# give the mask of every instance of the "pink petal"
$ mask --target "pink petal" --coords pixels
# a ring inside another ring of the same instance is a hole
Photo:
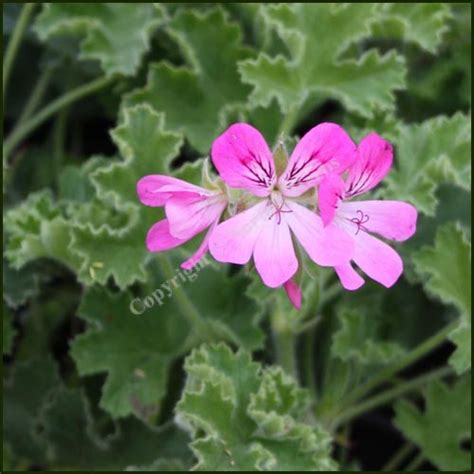
[[[189,239],[179,239],[171,235],[169,231],[169,224],[167,218],[154,224],[149,230],[147,234],[146,241],[147,248],[151,252],[158,252],[168,250],[176,247],[182,244]]]
[[[388,288],[394,285],[402,273],[403,269],[403,263],[397,252],[388,245],[378,239],[361,230],[358,235],[354,237],[355,242],[354,261],[369,277]]]
[[[268,201],[263,201],[219,224],[212,233],[209,242],[209,249],[211,254],[217,261],[238,264],[245,264],[251,259],[255,244],[266,218]]]
[[[350,263],[339,265],[334,268],[344,288],[351,291],[359,289],[364,283],[364,279],[355,271]]]
[[[273,205],[267,209],[263,227],[256,241],[253,254],[256,268],[262,279],[265,285],[274,288],[281,286],[293,276],[297,270],[298,266],[298,262],[295,253],[289,227],[285,220],[278,217],[274,212]]]
[[[170,231],[173,236],[183,239],[189,239],[207,228],[218,219],[227,205],[225,197],[221,194],[216,194],[209,196],[201,196],[196,194],[182,193],[175,194],[166,202],[165,209],[170,227]]]
[[[280,189],[287,196],[299,196],[313,186],[319,183],[324,176],[330,172],[341,173],[356,159],[356,146],[346,132],[339,125],[332,123],[322,123],[311,129],[297,144],[291,156],[285,171],[279,180]]]
[[[181,264],[181,268],[188,270],[193,268],[202,258],[209,248],[209,241],[210,237],[218,222],[218,220],[216,220],[211,227],[207,233],[205,237],[196,251],[191,257]]]
[[[318,205],[321,217],[324,225],[327,226],[333,219],[339,206],[340,201],[343,200],[345,184],[340,175],[332,173],[324,178],[320,184],[318,190]]]
[[[313,261],[322,266],[334,266],[349,262],[352,257],[354,244],[350,236],[332,223],[324,228],[321,218],[314,212],[298,204],[286,201],[286,205],[291,209],[291,213],[284,214],[284,219],[288,224],[298,240]]]
[[[403,241],[411,237],[416,232],[417,211],[413,206],[407,203],[399,201],[390,201],[375,200],[371,201],[363,201],[345,202],[341,203],[338,212],[338,217],[342,217],[354,223],[352,232],[355,233],[362,231],[361,226],[371,232],[376,233],[388,239],[398,241]]]
[[[301,288],[297,285],[293,279],[289,279],[283,286],[289,299],[292,304],[297,310],[301,309],[302,299],[302,293]]]
[[[375,133],[370,133],[361,141],[358,147],[358,154],[357,158],[349,169],[349,175],[346,184],[346,196],[353,196],[364,193],[377,185],[387,174],[391,168],[393,157],[393,149],[390,143],[379,136]]]
[[[140,200],[145,205],[154,207],[163,206],[168,199],[174,194],[172,193],[181,192],[203,194],[208,194],[208,191],[204,189],[173,177],[161,175],[148,175],[140,179],[137,184],[137,193]]]
[[[276,180],[274,165],[272,154],[265,140],[258,130],[245,123],[238,123],[231,126],[213,142],[211,153],[212,160],[223,180],[231,187],[246,189],[256,195],[261,197],[269,195]]]

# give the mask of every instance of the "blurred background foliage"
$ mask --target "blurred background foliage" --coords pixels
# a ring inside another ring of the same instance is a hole
[[[4,88],[4,139],[3,470],[49,469],[214,470],[312,470],[347,469],[378,470],[389,467],[468,470],[470,463],[470,399],[471,321],[470,270],[471,4],[188,4],[37,4],[25,12],[24,4],[3,4],[4,54],[10,47],[23,17],[27,25]],[[332,272],[305,263],[304,306],[299,314],[291,309],[282,290],[270,291],[250,271],[211,264],[177,290],[172,298],[136,317],[128,309],[131,299],[148,295],[176,273],[178,263],[195,242],[166,256],[148,255],[143,241],[148,227],[160,217],[160,211],[138,205],[134,183],[145,174],[171,173],[197,183],[213,139],[237,119],[255,124],[272,145],[282,133],[289,146],[319,121],[335,121],[346,127],[356,141],[371,129],[395,143],[395,167],[376,195],[413,203],[420,212],[416,237],[398,248],[405,261],[405,277],[389,291],[369,281],[358,293],[343,293]],[[435,371],[446,380],[428,380],[393,405],[393,399],[358,412],[350,412],[370,392],[372,375],[394,370],[386,381],[391,389]],[[281,358],[281,342],[271,339],[270,324],[279,325],[296,346],[296,368]],[[270,364],[279,364],[298,377],[298,382]]]

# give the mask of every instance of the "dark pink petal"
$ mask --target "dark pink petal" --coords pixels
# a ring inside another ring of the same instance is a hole
[[[274,165],[272,154],[265,140],[258,130],[245,123],[238,123],[231,126],[213,142],[211,153],[212,160],[223,180],[231,187],[246,189],[256,195],[261,197],[269,195],[276,180]]]
[[[318,190],[318,206],[323,223],[326,227],[333,220],[340,203],[344,196],[344,192],[345,184],[340,175],[332,173],[324,178],[320,184]]]
[[[297,310],[301,310],[302,298],[302,293],[301,288],[297,285],[293,279],[289,279],[283,286],[289,299],[292,304]]]
[[[313,128],[299,141],[290,157],[287,168],[279,180],[279,187],[286,196],[299,196],[312,187],[319,183],[324,176],[329,173],[341,173],[356,159],[356,146],[346,132],[339,125],[332,123],[323,123]]]
[[[169,231],[169,224],[167,218],[158,222],[151,227],[147,234],[146,241],[147,248],[151,252],[158,252],[168,250],[177,247],[185,242],[190,239],[179,239],[171,235]]]
[[[370,232],[376,233],[388,239],[398,241],[403,241],[411,237],[416,232],[417,211],[413,206],[407,203],[399,201],[390,201],[374,200],[372,201],[364,201],[344,202],[340,204],[338,212],[338,217],[342,217],[347,221],[354,223],[353,228],[353,233],[359,232],[365,229]]]
[[[391,167],[393,159],[393,149],[391,144],[387,141],[383,139],[375,133],[370,133],[359,143],[357,158],[349,169],[349,175],[346,181],[346,197],[358,195],[363,193],[375,187],[387,174]]]
[[[251,258],[256,242],[266,218],[267,210],[269,202],[263,201],[219,224],[212,233],[209,242],[209,249],[211,254],[217,261],[238,264],[246,264]]]
[[[296,257],[289,227],[285,220],[274,214],[274,209],[267,209],[266,214],[262,215],[264,222],[262,229],[256,241],[253,254],[256,268],[262,279],[265,285],[274,288],[281,286],[295,274],[298,268],[298,261]]]
[[[388,288],[394,285],[402,273],[403,269],[403,263],[398,253],[389,246],[380,240],[363,231],[354,237],[355,242],[354,261],[369,277]]]
[[[154,207],[163,206],[168,199],[175,193],[180,192],[203,194],[208,194],[208,191],[204,189],[173,177],[161,175],[148,175],[140,179],[137,184],[137,193],[140,200],[145,205]]]
[[[334,268],[344,288],[351,291],[359,289],[364,283],[364,279],[356,272],[350,263],[339,265]]]
[[[313,261],[322,266],[334,266],[349,262],[353,255],[353,249],[354,245],[350,236],[345,232],[331,223],[326,227],[324,227],[321,218],[314,212],[298,204],[286,201],[286,205],[293,212],[284,214],[284,219],[288,224],[298,240]]]
[[[181,239],[189,239],[207,228],[219,218],[227,204],[225,197],[221,194],[216,194],[208,196],[201,196],[196,194],[184,193],[179,193],[169,198],[165,205],[165,211],[169,222],[171,235]]]

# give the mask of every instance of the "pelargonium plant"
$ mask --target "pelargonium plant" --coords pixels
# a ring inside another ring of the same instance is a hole
[[[377,234],[387,239],[401,241],[409,239],[416,231],[417,210],[406,202],[377,200],[345,202],[374,188],[389,172],[393,159],[393,147],[375,133],[369,133],[357,147],[342,127],[333,123],[318,124],[302,137],[289,158],[281,142],[273,153],[259,131],[247,123],[235,123],[214,141],[210,156],[219,175],[210,190],[169,176],[149,175],[140,179],[137,185],[138,197],[144,205],[165,208],[166,218],[153,225],[147,234],[146,245],[151,252],[166,251],[182,244],[208,229],[197,251],[180,266],[190,270],[208,250],[218,262],[245,265],[252,259],[263,283],[271,288],[284,287],[295,308],[301,308],[301,289],[293,279],[299,268],[293,237],[315,264],[334,268],[345,289],[357,290],[365,281],[353,268],[351,260],[367,275],[387,288],[393,286],[403,272],[403,263],[396,251],[371,234]]]

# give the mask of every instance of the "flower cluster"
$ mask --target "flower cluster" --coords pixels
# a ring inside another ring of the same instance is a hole
[[[246,264],[253,258],[256,269],[265,285],[272,288],[283,286],[292,302],[298,309],[301,305],[301,291],[294,278],[299,266],[294,241],[298,242],[312,261],[319,265],[333,267],[345,289],[354,290],[364,285],[364,278],[353,268],[353,262],[368,276],[387,287],[392,286],[402,273],[403,264],[398,254],[388,245],[372,235],[377,234],[386,239],[402,241],[412,236],[416,228],[417,211],[411,204],[398,201],[353,199],[372,189],[386,176],[392,164],[393,150],[391,144],[372,132],[356,146],[347,133],[336,123],[323,123],[314,127],[300,140],[289,158],[279,145],[273,155],[261,133],[249,124],[238,123],[229,127],[212,145],[211,159],[220,177],[206,189],[172,177],[157,175],[144,176],[138,183],[137,190],[141,203],[150,206],[164,206],[166,218],[151,226],[146,241],[148,249],[153,252],[164,251],[181,245],[207,229],[206,234],[196,252],[181,265],[186,269],[192,268],[208,250],[218,262]]]

